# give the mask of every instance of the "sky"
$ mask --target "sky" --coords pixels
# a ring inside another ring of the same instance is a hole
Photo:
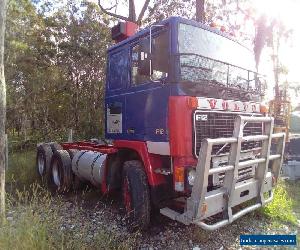
[[[135,0],[135,4],[137,16],[140,12],[140,10],[141,10],[144,3],[144,0]],[[122,7],[118,7],[117,12],[117,14],[124,15],[124,16],[128,16],[128,7],[124,8],[124,6]],[[101,2],[104,8],[107,8],[112,6],[113,5],[109,2],[114,2],[112,1],[102,0]],[[94,2],[98,2],[98,0],[90,0]]]
[[[292,3],[289,5],[285,5],[281,10],[279,5],[278,8],[278,15],[281,15],[284,23],[293,30],[291,41],[287,44],[283,44],[281,53],[284,63],[287,64],[290,71],[290,76],[289,76],[291,80],[300,81],[299,67],[300,47],[300,11],[300,1],[286,1]]]
[[[257,9],[261,14],[263,13],[272,18],[280,19],[288,29],[292,29],[292,33],[290,37],[287,41],[283,41],[280,47],[279,53],[280,57],[280,61],[288,68],[288,74],[285,79],[292,84],[296,84],[300,85],[300,70],[299,72],[300,46],[300,1],[298,0],[253,0],[253,2]],[[265,56],[265,63],[267,71],[267,75],[269,75],[269,79],[273,82],[272,75],[272,65],[270,61],[270,56]],[[295,106],[300,104],[300,95],[298,98],[293,91],[290,91],[290,94],[292,105]],[[268,94],[267,98],[271,99],[272,95],[272,88],[269,88]],[[266,53],[269,53],[269,51],[265,51]]]
[[[291,80],[295,80],[300,82],[300,75],[298,72],[298,62],[300,54],[300,17],[299,13],[300,9],[300,0],[287,0],[283,1],[277,0],[254,0],[255,5],[257,5],[258,10],[262,13],[266,13],[268,16],[277,18],[282,20],[282,21],[288,28],[293,30],[290,40],[282,44],[280,53],[284,64],[287,64],[290,70],[290,74],[289,76]]]

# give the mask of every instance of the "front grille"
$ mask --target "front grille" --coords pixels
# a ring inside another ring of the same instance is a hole
[[[206,138],[211,138],[211,139],[223,137],[232,137],[234,128],[234,122],[237,115],[250,116],[253,114],[246,114],[227,112],[211,112],[195,111],[193,118],[194,126],[194,153],[197,158],[201,145],[202,140]],[[262,123],[255,123],[247,123],[244,129],[244,136],[253,135],[257,135],[262,134]],[[242,150],[246,150],[254,148],[260,147],[261,143],[259,142],[243,142],[242,145]],[[224,147],[221,152],[218,151],[225,145],[217,145],[213,147],[212,154],[221,153],[228,153],[230,149],[230,144]],[[255,116],[262,116],[259,114],[255,114]],[[196,121],[196,115],[199,118]]]
[[[258,164],[254,164],[254,165],[249,166],[238,170],[238,181],[240,181],[251,178],[255,175],[255,169],[257,165]],[[216,156],[212,161],[212,168],[222,167],[228,165],[228,156],[224,157]],[[214,186],[218,186],[222,185],[225,175],[225,171],[221,173],[213,174],[212,177],[212,185]],[[242,153],[240,156],[241,161],[244,161],[251,160],[255,159],[255,155],[250,152],[245,152],[247,153]]]

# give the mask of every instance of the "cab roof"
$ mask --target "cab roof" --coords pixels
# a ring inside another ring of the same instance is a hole
[[[227,38],[242,45],[238,42],[232,37],[223,32],[222,33],[219,29],[210,27],[206,25],[193,20],[191,20],[184,18],[176,16],[173,16],[154,24],[157,25],[163,25],[170,24],[170,26],[174,26],[178,23],[182,23],[187,24],[201,28],[217,34]],[[108,48],[108,52],[109,52],[117,48],[129,43],[149,33],[151,25],[144,28],[139,31],[134,35]]]

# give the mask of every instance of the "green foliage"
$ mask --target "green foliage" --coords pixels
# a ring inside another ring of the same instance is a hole
[[[111,43],[110,34],[110,25],[112,20],[106,15],[99,11],[99,7],[90,1],[56,1],[43,0],[39,1],[23,0],[9,0],[7,21],[5,62],[7,86],[7,124],[8,132],[19,141],[38,141],[61,140],[65,139],[69,128],[73,128],[78,138],[102,137],[104,115],[103,111],[106,58],[106,51]],[[148,9],[148,15],[142,24],[146,25],[174,15],[195,18],[195,0],[191,1],[180,0],[172,1],[165,1],[155,0]],[[211,2],[206,0],[206,8],[207,22],[213,21],[221,16],[227,21],[238,12],[235,1],[226,1],[227,8],[223,7],[224,1]],[[247,0],[239,2],[239,8]],[[239,28],[231,25],[235,29]]]
[[[294,224],[297,224],[297,219],[294,212],[293,211],[293,201],[289,195],[287,191],[287,189],[286,184],[282,181],[280,182],[279,182],[275,190],[274,194],[274,198],[272,202],[266,206],[261,209],[262,213],[267,216],[275,222],[277,221],[282,222],[286,222]]]
[[[28,187],[38,180],[37,171],[36,172],[35,162],[36,152],[34,151],[25,151],[15,154],[10,154],[9,157],[9,161],[8,170],[6,174],[6,177],[7,189],[13,189],[18,188],[22,189]]]
[[[21,139],[28,140],[38,135],[39,140],[52,140],[66,135],[69,128],[75,129],[75,134],[79,137],[100,137],[102,133],[104,84],[105,80],[106,50],[110,42],[110,30],[107,24],[107,17],[101,17],[95,4],[89,3],[83,3],[80,7],[76,2],[70,1],[58,9],[47,1],[42,2],[38,11],[30,0],[24,0],[20,1],[10,0],[8,6],[8,15],[6,35],[6,42],[7,46],[5,58],[8,106],[7,115],[8,130],[12,136],[17,136]]]
[[[188,18],[192,18],[195,14],[195,0],[191,1],[177,0],[167,0],[165,1],[155,0],[153,6],[149,6],[149,13],[148,17],[145,18],[144,23],[148,25],[152,23],[160,21],[171,16],[179,16]]]
[[[299,221],[300,221],[300,186],[300,181],[294,182],[296,181],[290,181],[292,182],[287,182],[286,186],[287,190],[287,192],[292,200],[293,202],[293,204],[294,210]]]

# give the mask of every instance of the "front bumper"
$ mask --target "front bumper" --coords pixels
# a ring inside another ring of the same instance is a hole
[[[273,200],[273,180],[277,180],[279,175],[282,163],[285,144],[285,133],[273,134],[273,128],[274,122],[273,118],[267,117],[252,117],[238,116],[235,122],[233,137],[228,138],[206,139],[202,142],[196,172],[195,181],[192,190],[191,196],[187,199],[184,213],[180,213],[169,208],[164,208],[159,211],[168,217],[186,224],[195,224],[207,230],[214,230],[226,225],[246,214],[264,205]],[[221,145],[226,143],[230,145],[230,150],[228,158],[228,164],[211,168],[212,151],[214,145]],[[243,142],[250,142],[252,141],[259,141],[262,145],[258,153],[256,148],[256,157],[252,159],[243,160],[241,156],[241,146]],[[246,124],[251,122],[262,122],[264,129],[262,135],[253,135],[243,136],[243,130]],[[219,188],[212,191],[208,191],[208,176],[223,173],[224,173],[223,181]],[[254,177],[243,181],[239,181],[239,170],[256,164]],[[205,220],[216,214],[220,214],[222,218],[212,224],[208,224]],[[246,201],[254,200],[254,205],[249,205],[241,209],[238,209],[239,205],[246,205]],[[277,146],[274,154],[270,153],[271,146],[272,142]],[[237,208],[238,212],[234,212]],[[267,193],[268,198],[265,198]]]

